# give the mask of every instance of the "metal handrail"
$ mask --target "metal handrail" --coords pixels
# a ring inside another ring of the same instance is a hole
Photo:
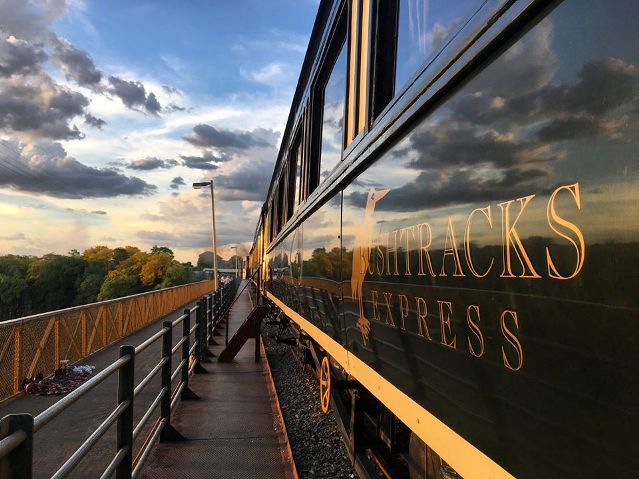
[[[161,329],[146,339],[136,347],[124,346],[120,347],[120,357],[79,387],[33,418],[29,415],[19,415],[23,422],[13,420],[15,415],[6,416],[1,420],[5,437],[0,438],[0,479],[4,479],[5,471],[20,471],[20,477],[32,478],[33,459],[32,455],[33,435],[60,414],[117,371],[119,375],[118,402],[116,407],[54,474],[53,478],[60,479],[71,473],[112,425],[117,422],[117,441],[115,454],[100,477],[107,478],[115,473],[122,478],[137,477],[150,454],[151,449],[157,441],[177,433],[171,425],[171,413],[181,398],[195,395],[189,388],[189,378],[206,359],[208,339],[232,304],[226,293],[232,291],[234,297],[237,290],[236,281],[223,286],[213,293],[200,299],[194,307],[184,310],[183,314],[174,321],[165,321]],[[162,350],[160,359],[134,388],[135,356],[145,350],[162,338]],[[163,382],[158,393],[134,428],[133,421],[133,400],[151,381],[160,372]],[[133,459],[133,443],[140,435],[156,410],[161,405],[160,417],[149,433],[137,457]],[[173,328],[182,322],[182,334],[174,346],[172,338]],[[176,369],[172,371],[172,355],[181,350],[183,355]],[[172,382],[180,376],[179,383],[172,394]],[[191,315],[196,319],[191,327]],[[195,336],[191,344],[193,332]]]

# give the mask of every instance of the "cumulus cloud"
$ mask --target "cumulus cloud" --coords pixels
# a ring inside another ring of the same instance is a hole
[[[53,50],[53,59],[58,67],[65,75],[67,79],[75,81],[78,85],[95,88],[100,82],[102,78],[102,74],[96,67],[93,61],[87,53],[70,44],[66,39],[60,38],[54,35],[52,40]]]
[[[32,45],[22,39],[17,39],[12,35],[0,41],[0,77],[8,78],[14,75],[31,75],[39,72],[41,68],[41,64],[48,58],[47,54],[43,51],[41,44]]]
[[[106,168],[95,168],[84,164],[69,156],[60,144],[43,141],[24,145],[14,141],[0,140],[0,186],[10,187],[20,191],[43,194],[55,197],[75,199],[93,197],[107,197],[139,195],[148,195],[154,193],[157,188],[136,177],[128,177],[112,169]]]
[[[176,190],[180,188],[180,186],[183,186],[187,183],[185,183],[183,178],[178,176],[173,178],[170,183],[170,188],[172,189],[176,189]]]
[[[260,201],[264,200],[270,182],[271,172],[273,168],[273,164],[268,162],[252,162],[246,164],[229,174],[217,176],[215,180],[215,186],[221,200],[232,201],[240,201],[245,200],[256,201]]]
[[[215,155],[210,152],[206,151],[200,156],[192,156],[180,155],[180,157],[183,161],[183,165],[189,168],[207,170],[213,170],[219,167],[219,163],[227,161],[231,158],[230,155],[224,154]]]
[[[75,117],[83,114],[90,101],[81,93],[72,91],[56,84],[46,75],[31,77],[27,80],[20,78],[12,78],[0,83],[0,129],[10,132],[24,132],[34,136],[55,139],[78,139],[84,137],[75,125],[70,126],[69,122]]]
[[[242,131],[219,129],[209,125],[203,124],[199,124],[192,128],[194,133],[183,136],[183,139],[195,146],[207,148],[215,147],[213,148],[223,149],[227,148],[234,149],[243,150],[255,147],[273,146],[276,142],[279,134],[269,129],[258,128],[252,131]]]
[[[154,157],[147,157],[143,159],[133,160],[127,165],[127,168],[137,170],[171,169],[179,163],[173,159],[162,159]]]
[[[130,109],[143,109],[148,113],[156,115],[161,110],[161,106],[156,97],[152,92],[147,95],[144,85],[138,81],[127,81],[115,76],[110,76],[108,80],[110,85],[110,93],[117,97]]]
[[[84,122],[90,126],[101,130],[102,128],[106,123],[106,121],[102,119],[96,117],[88,113],[84,115]]]
[[[26,236],[22,233],[18,232],[20,233],[9,234],[11,235],[0,236],[0,240],[12,241],[16,241],[25,240]]]

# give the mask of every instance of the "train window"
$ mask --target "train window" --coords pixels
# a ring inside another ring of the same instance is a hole
[[[290,203],[288,209],[291,216],[302,201],[302,169],[301,146],[300,138],[298,138],[290,153],[289,166],[289,193]]]
[[[286,222],[287,218],[287,210],[288,212],[286,197],[286,179],[287,181],[286,168],[280,177],[278,188],[278,224],[277,233],[281,230]]]
[[[399,0],[399,11],[398,15],[395,78],[395,91],[400,91],[424,63],[440,51],[453,37],[468,20],[481,6],[486,0],[457,0],[453,2],[449,0]]]
[[[346,64],[347,50],[343,45],[333,66],[325,86],[323,94],[323,107],[320,164],[320,180],[324,179],[340,161],[342,151],[346,84]]]

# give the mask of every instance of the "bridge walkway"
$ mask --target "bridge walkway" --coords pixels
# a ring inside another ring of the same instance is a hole
[[[117,403],[117,388],[118,374],[113,374],[78,401],[63,412],[34,436],[34,477],[39,479],[50,478],[67,459],[111,412]],[[191,308],[196,304],[191,303],[111,345],[85,358],[80,364],[95,365],[95,374],[118,359],[120,345],[138,345],[160,329],[164,320],[176,320],[186,307]],[[82,461],[70,477],[83,479],[98,477],[106,467],[115,451],[115,427],[112,427],[93,450]],[[0,403],[0,417],[14,413],[31,413],[34,417],[59,400],[63,396],[44,396],[19,394]],[[157,341],[135,357],[136,386],[157,363],[161,356],[161,341]],[[134,418],[135,424],[151,404],[161,386],[159,373],[144,390],[134,400]],[[140,446],[152,426],[153,421],[149,421],[147,427],[140,436],[136,444],[136,451]],[[173,328],[173,345],[181,338],[182,327]],[[172,360],[174,367],[180,362],[180,351],[176,351]]]
[[[209,374],[201,374],[193,377],[188,385],[201,399],[193,401],[183,401],[178,407],[172,418],[172,425],[188,439],[180,442],[159,443],[142,472],[142,477],[148,479],[188,478],[192,477],[249,479],[254,478],[296,478],[290,451],[278,408],[263,348],[260,362],[254,362],[254,340],[249,340],[231,363],[219,363],[215,361],[203,365]],[[247,317],[252,307],[248,288],[243,291],[231,310],[229,317],[229,337],[233,335]],[[223,337],[219,345],[208,348],[218,357],[223,348]]]

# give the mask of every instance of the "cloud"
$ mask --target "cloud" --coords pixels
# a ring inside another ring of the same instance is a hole
[[[193,129],[193,134],[185,135],[183,139],[195,146],[207,148],[214,147],[220,149],[229,148],[242,150],[254,147],[262,147],[274,145],[278,138],[279,134],[269,129],[258,128],[252,131],[243,131],[220,129],[204,124],[197,124]]]
[[[16,233],[4,236],[0,236],[0,240],[13,241],[25,240],[27,238],[24,234],[19,232],[20,233]]]
[[[169,104],[161,110],[166,113],[173,113],[179,111],[184,111],[187,109],[174,103]]]
[[[180,157],[183,161],[183,166],[194,169],[211,170],[217,169],[219,163],[227,161],[232,157],[226,154],[214,155],[211,152],[205,151],[202,156],[192,156],[180,155]]]
[[[26,0],[2,0],[0,3],[0,29],[10,35],[30,41],[41,41],[45,39],[49,33],[51,23],[58,17],[65,14],[68,10],[68,0],[50,0],[39,2],[34,2]]]
[[[219,191],[219,196],[221,200],[232,201],[241,201],[245,200],[254,201],[263,201],[266,195],[270,181],[273,164],[268,162],[251,162],[246,164],[229,174],[217,176],[215,182],[216,191]]]
[[[139,170],[169,169],[179,164],[175,159],[161,159],[154,157],[147,157],[143,159],[133,160],[125,167],[130,168],[128,169]]]
[[[181,185],[182,186],[186,185],[183,178],[178,176],[173,178],[170,183],[170,188],[173,189],[179,189]]]
[[[58,143],[43,141],[24,145],[14,141],[0,140],[0,186],[11,187],[20,191],[43,194],[60,198],[69,198],[73,199],[141,195],[153,194],[157,188],[136,177],[128,177],[109,168],[96,168],[88,166],[67,155],[63,147]]]
[[[106,121],[102,119],[96,117],[88,113],[84,115],[84,122],[90,126],[101,130],[104,125],[106,125]]]
[[[53,48],[53,59],[58,67],[65,75],[67,79],[75,81],[78,85],[95,88],[99,85],[103,75],[96,67],[93,61],[87,53],[71,45],[66,39],[60,38],[54,35],[52,40]]]
[[[108,80],[111,87],[108,91],[119,98],[120,98],[124,105],[131,109],[142,108],[149,113],[155,115],[160,111],[161,106],[153,92],[146,94],[146,90],[143,84],[138,81],[127,81],[115,76],[110,76]]]
[[[175,95],[182,96],[182,92],[178,89],[176,87],[172,87],[167,85],[162,85],[162,89],[168,94],[171,95]]]
[[[25,41],[10,36],[5,39],[0,41],[0,77],[8,78],[14,75],[28,75],[37,73],[40,71],[42,63],[46,60],[48,56],[42,49],[42,45],[32,45]]]
[[[0,83],[0,129],[11,132],[23,132],[33,136],[54,139],[79,139],[84,137],[76,126],[69,126],[69,121],[75,117],[83,114],[89,103],[88,99],[80,93],[69,90],[54,83],[48,76],[39,75],[31,77],[27,81],[23,78],[11,78]]]
[[[93,214],[100,215],[105,215],[109,214],[105,211],[101,210],[95,210],[90,212]]]

